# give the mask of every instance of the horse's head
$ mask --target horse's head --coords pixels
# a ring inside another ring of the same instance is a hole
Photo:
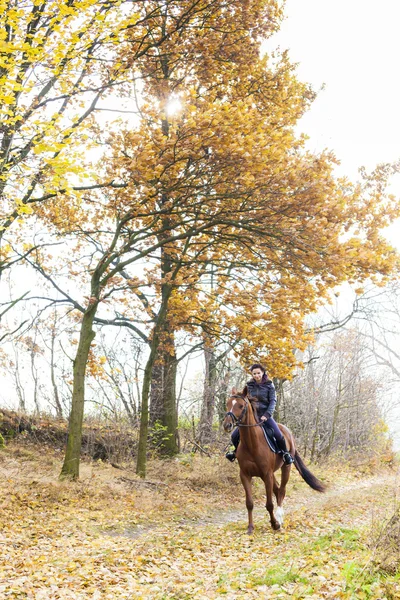
[[[247,412],[249,403],[245,393],[237,391],[236,388],[233,388],[231,393],[227,400],[226,405],[227,412],[223,421],[222,424],[223,427],[226,432],[231,432],[236,425],[240,424],[243,420]]]

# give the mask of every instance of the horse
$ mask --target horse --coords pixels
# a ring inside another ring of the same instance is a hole
[[[273,452],[266,441],[262,427],[262,423],[256,421],[252,402],[258,401],[248,396],[246,387],[241,394],[234,387],[226,403],[227,410],[222,424],[225,432],[231,432],[236,425],[240,428],[240,442],[236,454],[240,469],[240,477],[245,493],[248,516],[248,525],[247,534],[253,534],[254,526],[252,513],[254,505],[252,495],[252,477],[260,477],[264,482],[266,494],[266,508],[270,516],[271,527],[275,530],[279,530],[283,524],[284,511],[282,506],[286,491],[286,486],[289,480],[291,465],[286,465],[280,455]],[[314,476],[304,463],[296,449],[294,437],[290,430],[282,424],[277,424],[285,437],[287,447],[294,459],[294,465],[305,482],[313,489],[319,492],[326,492],[326,486]],[[280,467],[281,471],[281,481],[279,486],[274,474]],[[273,493],[276,497],[277,505],[276,517],[274,513]]]

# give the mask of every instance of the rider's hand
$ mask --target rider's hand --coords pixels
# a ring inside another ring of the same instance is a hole
[[[261,421],[266,421],[267,419],[267,417],[263,416],[261,417]]]

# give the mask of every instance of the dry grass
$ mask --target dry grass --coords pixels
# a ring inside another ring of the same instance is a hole
[[[400,504],[397,503],[393,513],[390,518],[383,521],[379,528],[375,527],[374,537],[374,541],[373,545],[375,550],[374,555],[374,563],[382,572],[390,574],[395,574],[399,572],[400,568]]]
[[[178,483],[183,483],[192,489],[202,489],[223,490],[227,490],[237,483],[238,479],[238,474],[236,464],[234,467],[224,459],[224,455],[208,457],[203,457],[197,455],[181,455],[173,459],[159,460],[154,460],[149,463],[148,473],[150,477],[156,478],[161,476],[163,481],[169,484]]]
[[[81,461],[80,480],[76,482],[59,481],[59,475],[61,470],[63,455],[61,451],[50,448],[40,448],[28,439],[18,439],[9,443],[6,448],[0,451],[0,473],[10,493],[23,503],[25,498],[34,498],[34,502],[63,506],[67,512],[78,506],[80,511],[101,514],[101,528],[119,530],[122,515],[130,515],[124,520],[134,526],[142,524],[148,526],[160,524],[169,520],[173,522],[209,518],[229,509],[245,516],[244,493],[240,482],[238,464],[227,462],[223,453],[210,457],[194,454],[180,455],[172,459],[157,459],[149,460],[146,480],[142,480],[135,473],[135,464],[131,462],[121,463],[122,468],[114,468],[110,463],[85,459]],[[288,488],[289,495],[304,495],[304,484],[298,474],[293,472]],[[253,491],[257,509],[264,512],[264,488],[261,480],[254,480]]]
[[[122,468],[115,468],[109,463],[85,459],[81,461],[80,478],[77,482],[59,481],[62,462],[62,452],[49,448],[41,449],[25,440],[22,446],[19,440],[11,442],[0,453],[0,474],[11,494],[21,499],[33,495],[38,502],[43,501],[72,507],[77,501],[82,510],[97,510],[108,506],[106,527],[118,527],[118,522],[121,514],[129,512],[133,523],[157,523],[169,518],[196,519],[223,509],[228,502],[243,507],[243,491],[239,481],[237,465],[233,466],[224,459],[223,455],[219,458],[202,458],[198,456],[180,456],[173,459],[149,460],[147,478],[143,480],[136,475],[134,463],[124,463]],[[181,511],[176,509],[181,505]]]
[[[373,510],[377,520],[390,508],[395,475],[388,471],[367,479],[361,479],[341,466],[312,465],[312,472],[332,484],[326,494],[315,494],[294,471],[288,486],[285,530],[280,533],[273,532],[266,517],[263,486],[256,483],[256,533],[250,538],[246,534],[246,512],[237,464],[226,461],[222,452],[217,456],[181,455],[173,459],[149,461],[147,478],[143,481],[135,475],[134,463],[124,463],[119,470],[101,461],[82,460],[80,482],[58,481],[63,453],[50,448],[41,449],[25,441],[23,445],[13,442],[0,452],[0,469],[4,491],[0,498],[0,514],[3,522],[2,553],[0,557],[0,597],[34,598],[47,600],[136,598],[157,600],[243,598],[358,598],[395,598],[398,590],[394,576],[385,576],[385,595],[382,581],[366,580],[368,596],[362,595],[365,571],[360,569],[370,557],[365,538]]]

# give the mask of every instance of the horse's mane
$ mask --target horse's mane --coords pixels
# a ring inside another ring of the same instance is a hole
[[[252,409],[255,414],[257,415],[257,411],[259,404],[259,402],[257,398],[248,395],[248,389],[247,384],[243,389],[241,393],[244,399],[245,398],[247,397],[250,403]]]

